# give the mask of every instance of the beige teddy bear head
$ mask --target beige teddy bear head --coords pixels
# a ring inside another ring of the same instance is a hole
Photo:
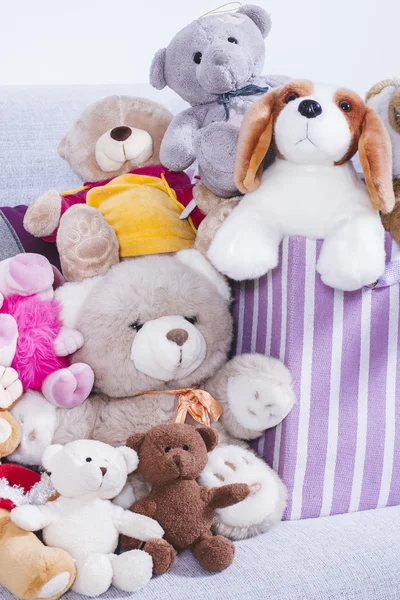
[[[61,141],[58,148],[59,155],[67,161],[71,168],[83,182],[93,182],[115,177],[128,172],[135,168],[148,165],[159,164],[159,151],[161,142],[167,128],[172,119],[172,114],[165,108],[159,104],[147,99],[114,95],[88,106]]]

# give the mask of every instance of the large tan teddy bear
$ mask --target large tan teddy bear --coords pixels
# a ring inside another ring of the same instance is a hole
[[[264,461],[247,448],[246,442],[262,435],[263,431],[280,423],[292,408],[294,401],[291,374],[281,361],[258,354],[247,354],[229,359],[233,334],[233,321],[230,311],[230,290],[226,281],[197,250],[185,250],[176,254],[142,257],[113,266],[104,277],[64,285],[57,293],[64,307],[63,317],[68,325],[76,324],[86,340],[85,346],[73,356],[73,361],[87,361],[95,372],[95,393],[80,407],[67,410],[56,410],[56,425],[38,421],[40,396],[25,395],[15,412],[23,431],[27,428],[37,440],[43,439],[41,429],[54,432],[52,442],[64,444],[77,439],[91,438],[116,446],[123,445],[133,433],[144,433],[154,426],[174,421],[210,425],[218,431],[220,443],[210,454],[208,464],[200,478],[201,484],[211,488],[230,483],[248,483],[254,493],[234,507],[218,510],[215,526],[217,532],[235,540],[264,531],[282,517],[286,499],[286,487]],[[147,489],[137,475],[119,500],[127,507],[147,493]],[[20,447],[19,459],[27,464],[41,453],[30,440]]]

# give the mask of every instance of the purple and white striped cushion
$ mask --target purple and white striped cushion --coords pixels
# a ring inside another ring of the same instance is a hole
[[[285,519],[309,518],[400,504],[400,398],[399,285],[344,293],[324,285],[315,269],[322,242],[293,236],[281,244],[279,266],[259,280],[234,284],[235,299],[234,310],[237,329],[236,353],[257,352],[281,358],[292,372],[297,400],[297,404],[283,423],[260,438],[255,446],[265,459],[280,475],[288,487],[290,495]],[[386,234],[387,260],[400,258],[399,249]]]

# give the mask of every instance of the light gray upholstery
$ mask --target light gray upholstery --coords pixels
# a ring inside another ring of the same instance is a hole
[[[273,600],[400,600],[400,507],[305,521],[282,523],[265,535],[238,543],[234,565],[222,574],[213,575],[203,572],[189,552],[180,556],[172,573],[153,579],[146,588],[134,595],[134,600],[216,600],[220,599]],[[125,93],[144,96],[163,102],[174,112],[182,109],[182,102],[168,90],[161,92],[145,86],[115,87],[0,88],[0,205],[14,205],[29,202],[42,192],[52,188],[62,191],[80,184],[57,154],[57,145],[72,121],[88,103],[114,93]],[[112,588],[105,597],[123,600],[131,597]],[[0,600],[11,600],[11,595],[0,587]],[[69,593],[66,600],[78,600],[77,595]]]
[[[181,555],[171,573],[155,578],[142,590],[132,596],[133,600],[399,600],[400,596],[400,507],[303,521],[281,523],[268,533],[256,538],[237,543],[234,564],[226,571],[220,574],[205,573],[188,552]],[[127,600],[130,596],[113,588],[103,598]],[[11,595],[0,588],[0,600],[12,600]],[[65,596],[65,600],[82,600],[79,596],[71,592]]]

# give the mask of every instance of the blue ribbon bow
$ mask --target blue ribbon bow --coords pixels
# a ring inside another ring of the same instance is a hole
[[[217,97],[217,103],[223,105],[225,112],[225,120],[228,121],[229,119],[229,106],[233,98],[240,96],[249,96],[266,93],[270,90],[269,86],[264,87],[255,85],[254,84],[250,84],[236,90],[232,90],[221,94]]]

